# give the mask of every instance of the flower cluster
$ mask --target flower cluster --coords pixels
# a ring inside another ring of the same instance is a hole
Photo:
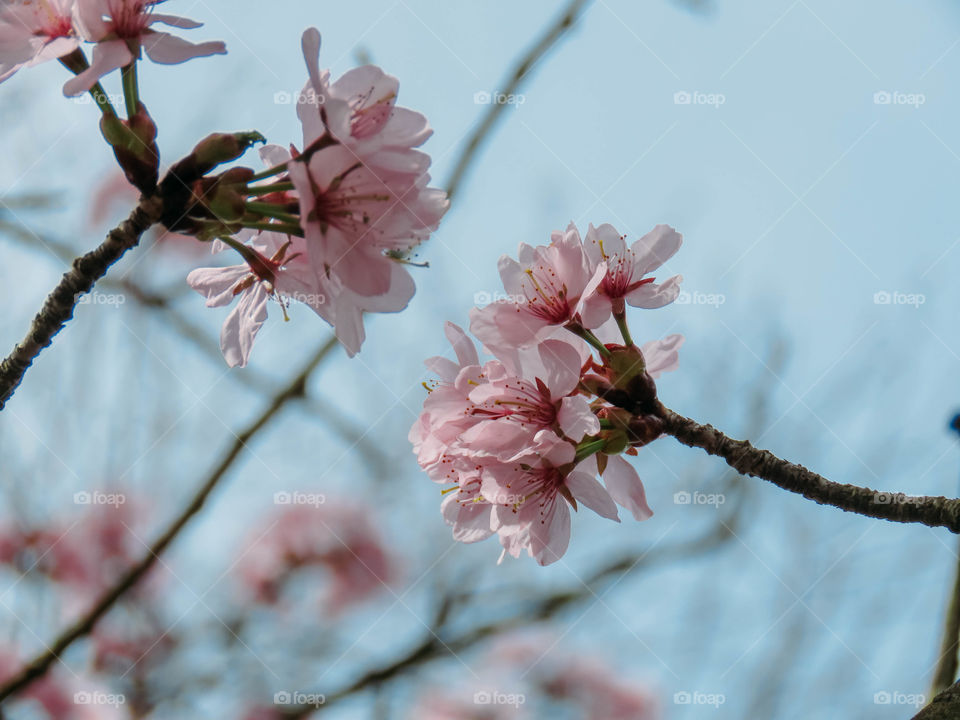
[[[153,27],[158,24],[185,29],[198,28],[200,24],[182,17],[154,12],[154,7],[164,0],[13,0],[0,5],[0,83],[21,68],[54,59],[63,59],[75,53],[83,42],[94,43],[91,63],[84,67],[70,66],[78,74],[64,85],[65,95],[78,95],[89,91],[104,75],[135,62],[142,49],[155,63],[176,64],[197,57],[226,53],[224,43],[217,41],[194,44]]]
[[[207,297],[209,305],[222,305],[241,294],[240,302],[223,326],[222,349],[229,365],[246,365],[256,333],[265,320],[268,297],[285,306],[291,301],[305,303],[336,329],[336,335],[351,356],[358,352],[364,340],[363,314],[397,312],[406,307],[415,290],[406,255],[434,231],[449,205],[445,192],[428,186],[430,157],[417,149],[432,133],[425,116],[397,105],[398,81],[374,65],[355,68],[334,82],[318,65],[320,35],[311,28],[302,37],[309,78],[297,101],[297,111],[303,126],[303,150],[288,152],[275,144],[262,149],[261,156],[270,167],[258,176],[269,181],[260,184],[242,176],[239,183],[206,184],[194,194],[205,197],[193,218],[196,231],[216,234],[243,256],[246,265],[195,270],[187,279],[193,288]],[[232,234],[239,227],[256,229],[257,235]],[[239,210],[223,209],[233,201],[239,201]]]
[[[505,552],[516,557],[524,550],[543,566],[556,561],[565,553],[570,537],[570,509],[582,504],[603,517],[619,521],[617,505],[629,510],[637,521],[651,517],[642,482],[622,453],[631,454],[661,434],[653,378],[676,367],[682,336],[676,335],[635,347],[625,321],[625,304],[651,308],[669,304],[679,294],[679,275],[657,285],[648,275],[678,250],[682,237],[671,228],[661,225],[629,247],[609,224],[589,229],[584,242],[572,223],[565,233],[555,233],[547,246],[520,245],[519,260],[503,256],[499,265],[507,297],[472,313],[471,330],[495,358],[482,363],[472,340],[460,327],[448,322],[445,331],[458,361],[434,356],[426,364],[438,376],[409,435],[420,465],[435,482],[450,486],[441,508],[456,540],[473,543],[497,533]],[[618,325],[624,344],[600,340],[615,334]]]

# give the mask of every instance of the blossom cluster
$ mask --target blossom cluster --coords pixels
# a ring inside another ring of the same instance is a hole
[[[660,427],[653,379],[677,366],[682,336],[673,335],[635,347],[626,325],[625,305],[654,309],[672,302],[679,293],[679,275],[657,284],[649,275],[677,251],[683,239],[675,230],[662,224],[629,246],[611,225],[591,226],[583,240],[572,223],[565,232],[555,232],[547,246],[520,245],[518,259],[503,256],[499,264],[506,295],[494,303],[472,311],[470,329],[494,358],[481,362],[474,343],[462,328],[447,322],[446,333],[458,360],[434,356],[426,365],[438,376],[409,435],[420,465],[435,482],[449,486],[441,510],[457,541],[476,542],[497,533],[505,553],[517,558],[524,550],[542,566],[558,560],[566,551],[570,539],[571,511],[582,504],[601,516],[619,522],[618,504],[640,521],[652,516],[639,475],[622,456],[660,436]],[[612,341],[619,325],[621,343]]]
[[[372,64],[354,69],[335,81],[318,64],[320,37],[315,28],[304,32],[303,47],[309,78],[298,99],[297,111],[303,127],[303,151],[268,145],[261,150],[271,180],[250,185],[240,192],[258,199],[244,208],[264,213],[269,222],[256,224],[256,232],[242,232],[226,243],[240,252],[246,262],[233,267],[196,269],[188,277],[189,285],[207,297],[208,306],[227,304],[238,294],[241,299],[223,326],[221,345],[228,365],[246,365],[255,336],[266,318],[268,299],[279,301],[285,311],[290,301],[306,304],[335,328],[337,338],[352,357],[364,342],[363,314],[404,310],[416,290],[406,255],[434,231],[449,205],[445,192],[428,186],[430,157],[417,149],[433,133],[424,115],[396,105],[399,81]]]
[[[64,85],[64,94],[79,95],[91,89],[103,76],[133,62],[143,50],[155,63],[174,64],[194,58],[227,52],[224,43],[217,41],[195,44],[156,28],[156,24],[185,29],[198,28],[200,24],[182,17],[154,12],[154,7],[164,0],[14,0],[0,5],[0,83],[20,69],[54,59],[62,59],[76,52],[83,43],[93,43],[92,62]]]

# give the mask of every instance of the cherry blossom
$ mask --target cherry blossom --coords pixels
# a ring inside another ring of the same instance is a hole
[[[584,241],[585,252],[593,269],[605,264],[606,272],[601,282],[593,289],[593,295],[587,302],[598,302],[618,313],[623,313],[624,303],[641,308],[658,308],[673,302],[679,294],[679,285],[683,278],[677,274],[660,284],[645,276],[658,268],[678,251],[682,243],[682,236],[668,225],[658,225],[628,248],[623,237],[608,223],[595,228],[591,223]]]
[[[224,42],[214,41],[195,44],[171,34],[154,28],[155,23],[183,29],[195,29],[202,24],[182,17],[154,12],[154,7],[165,0],[77,0],[75,12],[75,25],[80,36],[86,41],[95,43],[90,67],[64,84],[64,93],[69,96],[79,95],[89,90],[105,75],[132,62],[139,57],[141,47],[154,62],[165,64],[178,64],[194,58],[226,53]]]
[[[545,337],[556,327],[574,323],[586,328],[598,327],[606,319],[601,309],[584,306],[581,298],[591,295],[605,277],[606,268],[602,263],[591,271],[580,235],[572,222],[565,232],[553,232],[550,245],[534,247],[521,242],[517,261],[505,255],[498,260],[499,271],[507,297],[499,299],[483,308],[471,310],[470,330],[492,354],[508,355]]]
[[[74,51],[81,44],[73,25],[73,11],[75,0],[15,0],[0,4],[0,83],[23,67],[37,64],[64,56]]]

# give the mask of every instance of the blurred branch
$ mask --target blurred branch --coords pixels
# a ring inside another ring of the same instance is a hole
[[[272,400],[266,409],[245,429],[235,436],[234,442],[188,504],[163,533],[150,547],[139,562],[130,568],[115,585],[106,591],[92,609],[58,637],[49,647],[0,688],[0,702],[23,689],[43,675],[73,642],[91,632],[96,624],[118,600],[141,580],[187,524],[202,508],[207,498],[246,447],[248,443],[289,401],[303,397],[307,381],[312,373],[337,344],[336,338],[332,338],[315,352],[307,364]]]
[[[63,275],[56,288],[49,294],[42,307],[35,317],[24,340],[15,346],[10,355],[0,363],[0,411],[19,386],[25,373],[42,350],[51,344],[54,337],[72,317],[79,296],[89,291],[97,280],[130,249],[137,245],[142,234],[159,221],[162,210],[162,203],[158,196],[141,197],[137,206],[127,220],[109,232],[105,240],[95,249],[74,260],[71,269]]]
[[[664,431],[686,445],[703,449],[708,453],[722,458],[738,472],[766,480],[785,490],[799,494],[820,504],[830,505],[848,512],[898,522],[924,524],[931,527],[945,527],[956,533],[960,531],[960,500],[937,496],[908,496],[901,493],[889,493],[858,486],[833,482],[802,466],[782,459],[765,450],[753,447],[749,441],[734,440],[710,425],[702,425],[659,404],[658,413],[664,422]]]
[[[117,290],[130,297],[144,308],[163,314],[166,320],[165,326],[173,329],[178,335],[192,344],[203,354],[218,365],[222,365],[222,356],[216,345],[202,328],[177,308],[169,292],[159,292],[144,288],[132,280],[104,277],[100,282],[101,287]],[[317,398],[307,396],[302,401],[303,408],[323,421],[337,436],[362,450],[361,457],[369,466],[374,475],[382,477],[388,474],[389,462],[380,447],[366,438],[364,430],[343,416],[343,412],[329,407]],[[69,262],[76,256],[76,249],[61,241],[47,236],[42,237],[21,224],[8,221],[0,217],[0,231],[26,246],[33,248],[44,248],[59,259]],[[265,396],[271,397],[279,392],[276,381],[254,368],[248,366],[243,373],[231,373],[230,377],[246,387]],[[189,288],[184,282],[182,287]]]
[[[945,620],[940,652],[940,656],[933,680],[932,691],[934,695],[939,693],[947,688],[956,681],[958,669],[958,643],[960,643],[960,550],[958,550],[958,561],[953,588],[948,604],[947,614]],[[949,426],[952,430],[960,434],[960,415],[956,415]]]
[[[378,686],[424,664],[468,649],[484,640],[529,624],[548,620],[574,604],[597,597],[600,586],[614,578],[618,580],[643,568],[702,553],[716,548],[734,537],[738,509],[717,524],[710,531],[695,539],[662,549],[651,548],[640,553],[632,553],[612,562],[583,581],[579,587],[547,595],[535,601],[530,608],[511,617],[480,625],[449,639],[440,635],[452,602],[450,597],[443,598],[427,633],[420,643],[399,658],[379,668],[369,671],[347,686],[332,693],[325,693],[324,709],[349,696]],[[285,718],[297,719],[306,717],[317,710],[312,706],[277,707],[278,712]]]
[[[505,87],[497,91],[505,95],[515,94],[532,68],[576,22],[589,0],[572,0],[557,21],[550,26],[531,49],[520,58],[515,66]],[[446,188],[448,194],[452,199],[472,164],[474,157],[481,146],[491,133],[501,115],[508,106],[504,103],[494,103],[490,104],[482,120],[470,137],[451,174]]]

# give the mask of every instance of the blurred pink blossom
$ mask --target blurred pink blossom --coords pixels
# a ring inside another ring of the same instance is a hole
[[[0,3],[0,82],[7,79],[22,67],[34,65],[67,55],[78,47],[80,41],[74,28],[73,19],[74,0],[13,0]]]

